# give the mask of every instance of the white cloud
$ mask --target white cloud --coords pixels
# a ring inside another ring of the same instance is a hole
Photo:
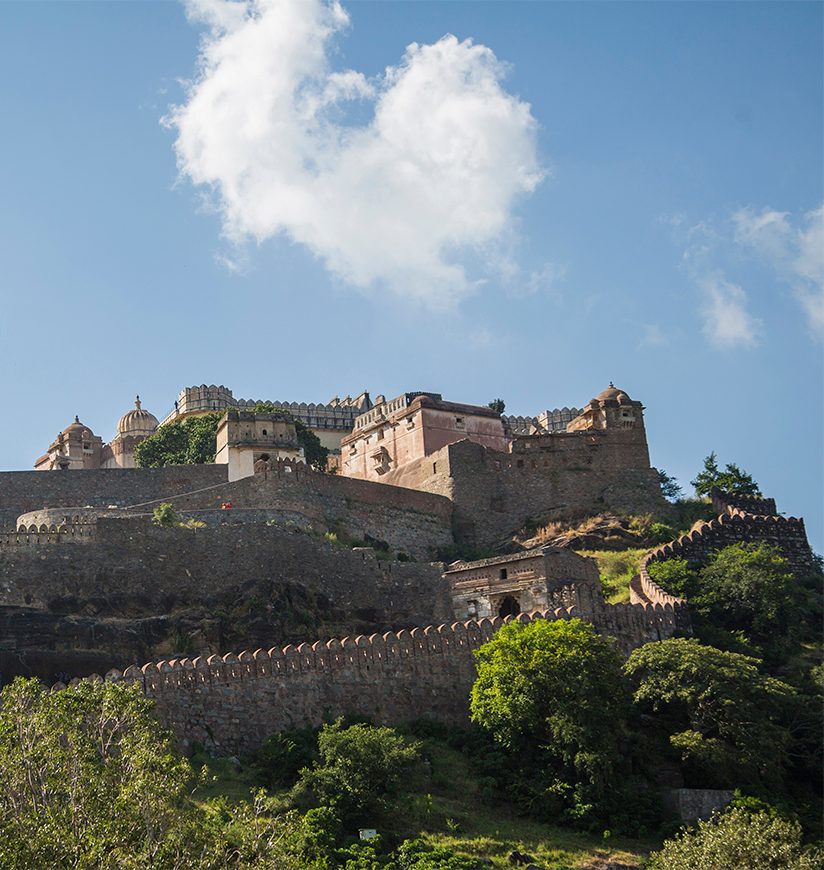
[[[663,331],[659,325],[646,323],[641,325],[642,336],[639,343],[639,347],[643,347],[647,346],[651,347],[668,345],[668,341]]]
[[[467,271],[499,237],[512,230],[512,209],[518,197],[533,190],[544,176],[536,155],[536,124],[528,105],[502,88],[505,67],[489,48],[447,35],[433,45],[410,44],[401,62],[372,81],[353,70],[332,71],[329,62],[334,39],[348,24],[348,16],[336,0],[188,0],[189,15],[211,28],[202,41],[198,71],[183,104],[172,109],[166,121],[177,133],[175,145],[180,171],[196,185],[206,185],[213,191],[222,215],[225,235],[234,243],[284,235],[314,252],[337,277],[360,288],[383,287],[434,306],[452,304],[476,285]]]
[[[761,321],[751,316],[747,309],[747,296],[743,288],[726,280],[721,274],[707,277],[700,282],[707,297],[702,312],[704,324],[703,331],[710,343],[719,348],[751,347],[757,344],[761,330]]]
[[[739,244],[752,249],[774,269],[782,279],[792,287],[807,317],[810,326],[818,335],[824,335],[824,203],[794,222],[790,214],[765,208],[758,212],[751,208],[741,209],[733,215],[734,237]]]

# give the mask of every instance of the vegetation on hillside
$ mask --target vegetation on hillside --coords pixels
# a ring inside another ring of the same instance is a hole
[[[719,468],[716,454],[713,450],[704,460],[703,468],[691,482],[697,498],[707,498],[714,487],[726,492],[749,496],[761,496],[761,491],[751,475],[741,469],[734,463],[727,463],[723,470]]]

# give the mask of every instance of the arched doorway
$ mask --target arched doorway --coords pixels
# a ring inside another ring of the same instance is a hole
[[[498,611],[499,617],[504,618],[508,616],[515,616],[521,612],[519,602],[513,596],[506,596],[501,600]]]

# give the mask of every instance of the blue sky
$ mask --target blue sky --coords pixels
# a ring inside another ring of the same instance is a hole
[[[584,403],[611,380],[645,404],[653,464],[688,482],[710,451],[749,470],[786,513],[805,516],[815,549],[822,551],[822,344],[821,339],[822,3],[689,3],[349,2],[344,13],[309,1],[265,6],[251,22],[235,6],[201,0],[187,9],[178,3],[0,3],[0,334],[6,423],[0,431],[0,466],[25,470],[76,413],[107,440],[136,393],[161,417],[184,385],[224,382],[240,397],[323,402],[335,395],[435,390],[454,400],[481,403],[503,396],[511,414]]]

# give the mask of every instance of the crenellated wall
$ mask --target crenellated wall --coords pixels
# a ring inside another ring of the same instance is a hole
[[[599,631],[615,636],[624,654],[644,642],[670,636],[678,628],[671,608],[648,605],[596,605],[590,613],[586,601],[580,613],[575,607],[509,617],[433,625],[421,628],[278,647],[228,655],[160,661],[106,673],[106,680],[131,680],[139,683],[145,693],[156,700],[158,715],[177,735],[183,748],[197,742],[222,755],[254,750],[269,734],[295,727],[319,724],[326,718],[349,713],[365,714],[377,723],[390,724],[422,717],[458,723],[467,721],[469,691],[476,675],[474,651],[490,639],[502,624],[514,620],[525,624],[535,619],[566,619],[580,616],[592,622]],[[97,674],[88,679],[102,680]]]
[[[96,538],[96,524],[92,522],[79,522],[62,525],[40,525],[20,526],[16,531],[0,531],[0,549],[13,548],[21,548],[72,543],[88,543]]]

